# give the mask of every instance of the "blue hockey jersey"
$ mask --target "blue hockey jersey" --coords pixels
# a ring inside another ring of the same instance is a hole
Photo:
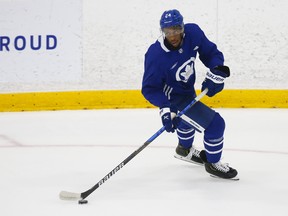
[[[147,100],[152,104],[158,107],[170,107],[170,104],[174,97],[189,95],[195,95],[195,90],[194,86],[196,78],[194,64],[198,53],[200,59],[207,68],[211,69],[219,65],[223,65],[224,61],[223,54],[218,50],[216,45],[207,39],[204,33],[197,24],[185,24],[183,41],[181,47],[177,50],[170,50],[165,46],[163,38],[162,36],[153,44],[149,48],[145,55],[144,72],[142,83],[142,93]]]

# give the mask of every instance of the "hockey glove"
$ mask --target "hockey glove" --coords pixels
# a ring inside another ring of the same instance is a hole
[[[225,66],[216,66],[216,67],[212,69],[207,72],[205,80],[203,81],[201,91],[204,91],[204,89],[208,88],[207,96],[211,97],[223,90],[224,86],[224,82],[225,78],[230,76],[230,71],[229,67]]]
[[[174,133],[177,126],[181,120],[179,117],[175,117],[176,115],[176,113],[172,111],[173,112],[171,112],[169,107],[164,107],[160,109],[160,114],[163,126],[164,126],[166,131]]]

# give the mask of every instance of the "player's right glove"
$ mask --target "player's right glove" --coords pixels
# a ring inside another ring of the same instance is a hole
[[[203,81],[201,91],[204,91],[204,89],[208,88],[207,96],[211,97],[223,90],[224,86],[224,82],[225,78],[230,76],[230,71],[229,67],[225,66],[216,66],[216,67],[212,69],[207,72],[205,80]]]
[[[174,133],[177,127],[181,120],[179,117],[175,117],[177,111],[176,110],[170,111],[170,108],[168,107],[164,107],[160,109],[160,114],[163,126],[164,126],[166,131]]]

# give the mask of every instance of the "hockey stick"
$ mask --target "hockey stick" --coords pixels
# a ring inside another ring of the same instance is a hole
[[[79,200],[79,204],[87,203],[87,200],[84,199],[86,198],[104,183],[112,176],[118,171],[122,168],[131,160],[145,148],[154,140],[165,131],[165,127],[164,126],[153,135],[141,146],[131,154],[111,171],[105,176],[96,184],[91,188],[88,190],[81,193],[76,193],[65,191],[61,191],[59,195],[60,199],[65,200]],[[180,117],[182,115],[191,107],[203,97],[208,91],[208,89],[206,89],[198,95],[195,99],[180,112],[176,115],[176,117]]]

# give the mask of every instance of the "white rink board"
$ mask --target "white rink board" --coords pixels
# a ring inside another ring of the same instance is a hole
[[[23,83],[77,81],[80,79],[82,71],[82,0],[60,0],[56,1],[50,0],[29,0],[3,1],[0,1],[0,57],[1,61],[0,74],[0,82],[5,83]]]
[[[169,0],[87,0],[83,1],[77,0],[62,0],[56,1],[46,0],[0,0],[0,36],[7,35],[8,30],[6,25],[18,23],[11,37],[24,34],[22,30],[26,30],[25,37],[40,34],[45,37],[47,33],[58,36],[57,57],[54,56],[55,50],[33,52],[28,50],[7,55],[0,51],[0,83],[0,93],[15,92],[22,92],[88,90],[105,90],[140,89],[143,73],[144,55],[148,47],[152,43],[160,36],[159,27],[159,20],[162,12],[167,9],[175,8],[179,9],[184,17],[184,22],[195,22],[202,28],[209,39],[216,43],[225,56],[225,62],[231,69],[231,77],[225,81],[225,89],[287,89],[288,83],[288,61],[286,49],[288,33],[285,17],[288,9],[288,1],[284,0],[273,1],[267,0],[241,1],[219,0],[185,1]],[[207,70],[197,58],[196,67],[197,78],[195,88],[200,89]],[[33,5],[26,12],[19,10],[29,3]],[[81,18],[83,18],[83,38],[79,27]],[[3,64],[7,65],[9,61],[10,70],[3,69]],[[50,26],[43,24],[44,20],[54,23]],[[41,11],[35,11],[36,5],[41,5]],[[22,66],[17,65],[20,58],[24,60]],[[83,72],[80,77],[80,64],[83,68]],[[68,17],[73,9],[73,17]],[[31,16],[33,9],[36,15]],[[83,9],[83,17],[79,15]]]

